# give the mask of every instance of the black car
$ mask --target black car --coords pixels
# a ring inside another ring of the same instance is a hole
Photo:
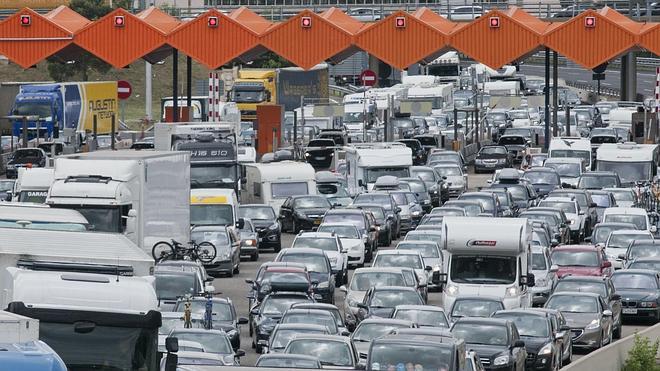
[[[425,303],[423,298],[415,288],[398,286],[376,286],[369,289],[365,294],[363,301],[357,304],[358,310],[356,317],[357,323],[367,318],[390,318],[396,306],[401,305],[424,305]]]
[[[294,303],[307,302],[313,302],[313,298],[305,293],[297,292],[273,292],[265,297],[264,300],[256,304],[250,309],[249,318],[249,326],[250,336],[254,336],[251,347],[255,348],[257,353],[262,353],[262,348],[263,340],[268,341],[273,330],[279,322],[283,315]]]
[[[305,265],[300,263],[272,262],[268,262],[261,265],[257,271],[255,279],[246,279],[245,282],[251,287],[248,294],[249,306],[252,307],[254,302],[260,302],[270,293],[276,291],[299,291],[312,295],[314,288],[310,275]]]
[[[511,310],[501,310],[494,313],[491,318],[497,318],[509,320],[515,324],[520,338],[524,341],[527,354],[526,365],[526,370],[542,370],[553,371],[559,369],[562,365],[562,358],[563,352],[561,339],[556,336],[561,329],[555,327],[550,314],[534,310],[516,309]],[[564,331],[571,330],[566,325]]]
[[[385,193],[363,193],[356,196],[352,205],[357,206],[364,204],[377,204],[383,207],[388,217],[392,217],[393,225],[393,238],[398,238],[401,233],[401,218],[400,214],[401,210],[397,205],[392,195]]]
[[[545,197],[552,191],[561,188],[561,180],[559,175],[555,169],[548,167],[533,167],[525,171],[523,177],[531,183],[539,197]]]
[[[317,228],[326,212],[333,207],[325,197],[314,195],[302,195],[289,197],[285,200],[280,209],[278,218],[282,225],[282,230],[287,230],[295,234],[302,230],[312,230]]]
[[[431,198],[432,207],[437,207],[449,200],[449,190],[448,185],[443,178],[434,171],[433,168],[424,166],[413,166],[411,169],[411,176],[418,178],[424,182]]]
[[[399,178],[399,182],[408,184],[411,190],[415,195],[418,201],[425,213],[430,212],[433,207],[432,204],[432,200],[429,192],[426,186],[425,182],[418,178]]]
[[[259,204],[246,204],[239,206],[239,213],[241,218],[247,218],[251,220],[258,234],[259,239],[259,248],[272,248],[275,252],[279,252],[281,248],[281,228],[280,223],[274,210],[271,206]]]
[[[240,348],[240,325],[247,324],[249,319],[242,317],[237,317],[236,311],[233,302],[227,298],[212,297],[212,323],[213,329],[219,329],[224,331],[228,336],[231,342],[233,349],[236,350]],[[189,300],[182,298],[178,299],[173,310],[175,312],[185,312],[186,303],[190,302],[190,308],[193,315],[197,314],[203,317],[206,309],[207,298],[203,297],[195,297]]]
[[[513,371],[524,371],[527,355],[525,348],[525,343],[520,337],[515,324],[510,320],[494,318],[461,318],[452,326],[451,331],[454,337],[464,340],[467,348],[476,351],[480,358],[481,363],[487,371],[507,369]]]
[[[305,153],[306,161],[316,169],[327,169],[331,165],[333,158],[336,145],[334,139],[312,139],[308,144]]]
[[[414,139],[418,140],[421,144],[425,151],[428,153],[432,150],[440,147],[440,144],[436,135],[428,134],[422,134],[414,137]]]
[[[352,205],[348,207],[348,209],[355,208],[363,210],[372,214],[376,220],[378,236],[377,242],[378,246],[388,246],[392,244],[394,229],[394,221],[393,217],[387,215],[386,211],[381,205],[373,204],[363,204],[359,205]]]
[[[508,152],[506,147],[502,146],[485,146],[480,149],[474,161],[474,169],[475,173],[495,171],[497,169],[507,168],[513,166],[512,155]]]
[[[305,265],[309,274],[311,280],[315,287],[314,291],[317,298],[321,301],[332,304],[334,303],[335,277],[332,272],[332,266],[327,256],[323,250],[311,248],[297,248],[293,249],[284,249],[275,258],[275,262],[301,263]]]
[[[11,156],[6,165],[6,177],[10,179],[17,178],[18,168],[23,167],[29,167],[33,168],[46,166],[47,156],[43,150],[38,148],[22,148],[16,150]]]
[[[412,153],[412,157],[413,165],[422,165],[426,163],[427,159],[427,152],[424,148],[421,143],[418,139],[401,139],[396,141],[404,144],[411,149]]]
[[[507,184],[497,183],[492,185],[488,188],[482,190],[486,191],[496,189],[504,189],[511,194],[514,204],[520,212],[534,206],[539,196],[525,184]]]
[[[621,295],[622,313],[624,319],[631,319],[638,320],[643,318],[648,319],[653,323],[660,322],[660,272],[648,269],[627,269],[614,272],[611,277],[613,283],[617,291]]]

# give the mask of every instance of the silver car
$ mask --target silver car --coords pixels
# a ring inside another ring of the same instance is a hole
[[[200,226],[194,227],[191,231],[191,238],[198,243],[206,240],[215,246],[217,254],[213,262],[205,265],[207,272],[211,275],[217,275],[224,274],[231,277],[240,271],[240,257],[241,253],[240,240],[238,233],[233,227],[223,226],[209,226]]]

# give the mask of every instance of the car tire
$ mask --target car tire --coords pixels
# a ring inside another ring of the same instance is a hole
[[[619,322],[618,325],[614,331],[613,329],[613,334],[612,334],[614,339],[620,339],[622,334],[622,318],[620,314],[619,318]]]
[[[257,252],[255,253],[250,256],[250,260],[253,261],[257,261],[259,257],[259,253]]]
[[[240,260],[236,267],[233,271],[233,273],[238,274],[240,273]]]

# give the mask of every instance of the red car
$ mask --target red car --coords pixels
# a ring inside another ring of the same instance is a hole
[[[551,261],[553,266],[551,269],[556,271],[556,275],[560,278],[566,275],[589,276],[609,276],[613,273],[612,263],[608,261],[603,248],[599,246],[585,245],[566,245],[553,248],[551,255]]]

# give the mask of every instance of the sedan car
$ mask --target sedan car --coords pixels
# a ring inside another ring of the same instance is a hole
[[[339,328],[338,324],[333,314],[328,311],[317,309],[301,309],[289,308],[283,315],[280,321],[280,324],[300,324],[321,325],[326,328],[329,334],[334,335],[348,335],[346,334],[341,334]]]
[[[360,360],[358,353],[353,343],[348,337],[328,335],[300,335],[290,340],[284,351],[285,354],[293,354],[313,356],[317,357],[320,361],[322,365],[330,367],[333,369],[350,369],[352,370],[357,368]]]
[[[365,260],[365,245],[366,237],[362,237],[358,229],[354,225],[347,223],[335,223],[331,224],[321,224],[316,232],[323,233],[334,233],[340,240],[343,251],[346,253],[348,267],[360,267],[364,266]]]
[[[305,160],[316,169],[326,169],[330,166],[334,156],[335,144],[334,140],[330,139],[314,139],[309,142],[305,150]]]
[[[378,229],[375,223],[375,218],[372,218],[368,215],[369,211],[358,209],[335,209],[327,212],[323,217],[321,224],[348,223],[355,225],[358,229],[365,242],[365,260],[370,261],[378,247]],[[389,199],[392,197],[388,195],[384,195]]]
[[[486,213],[495,217],[502,216],[502,210],[499,199],[496,195],[490,192],[468,192],[459,196],[459,200],[476,201],[480,202],[484,209],[484,213]]]
[[[618,206],[615,199],[613,194],[609,191],[595,190],[591,190],[590,194],[593,201],[596,205],[595,209],[599,220],[603,218],[604,210],[611,207],[616,207]]]
[[[230,299],[226,298],[213,297],[211,300],[212,304],[212,323],[213,329],[218,329],[224,331],[228,336],[234,350],[240,348],[240,325],[247,324],[249,319],[242,317],[238,317],[233,303]],[[174,312],[180,312],[180,317],[185,310],[186,304],[190,304],[191,314],[203,317],[206,310],[206,306],[208,299],[204,297],[195,297],[190,299],[179,299],[174,308]]]
[[[450,197],[456,197],[467,191],[468,187],[468,174],[460,165],[451,163],[443,163],[431,166],[436,173],[436,174],[447,181]]]
[[[240,238],[237,232],[233,227],[207,225],[209,226],[197,226],[192,228],[191,233],[191,237],[193,241],[207,241],[213,244],[216,249],[216,258],[210,263],[205,265],[206,270],[213,275],[224,274],[231,277],[240,271],[240,257],[241,253],[240,242]]]
[[[591,236],[586,237],[585,241],[589,242],[595,245],[601,244],[604,245],[612,232],[619,230],[631,230],[636,229],[635,225],[631,223],[613,222],[601,222],[596,225],[593,230]]]
[[[401,268],[408,268],[413,269],[420,283],[424,286],[422,290],[422,296],[426,302],[428,299],[428,283],[435,279],[439,283],[439,277],[433,277],[433,267],[424,265],[424,260],[420,253],[416,251],[394,250],[387,250],[385,251],[380,251],[374,259],[372,266],[378,268],[390,267]]]
[[[431,198],[432,206],[437,207],[449,199],[449,191],[448,186],[444,179],[435,172],[432,167],[422,166],[413,166],[411,169],[411,176],[417,177],[425,183]]]
[[[616,188],[621,187],[621,181],[618,174],[614,172],[604,171],[593,171],[584,173],[580,176],[578,180],[577,187],[581,189],[597,189],[599,190],[605,188]]]
[[[376,222],[377,236],[377,240],[376,247],[381,246],[387,246],[391,245],[395,229],[395,220],[393,216],[388,215],[385,209],[381,205],[373,204],[363,204],[359,205],[352,205],[347,208],[355,208],[363,210],[372,214]],[[368,236],[362,236],[363,239],[366,238],[368,243]],[[371,255],[367,261],[372,259]],[[370,254],[374,253],[370,250]],[[368,248],[365,244],[365,249]],[[368,255],[365,250],[365,254]]]
[[[432,241],[402,241],[397,244],[395,250],[400,251],[411,251],[418,252],[422,257],[424,267],[431,267],[432,271],[426,273],[427,283],[429,285],[428,289],[440,291],[443,285],[439,284],[440,277],[444,272],[444,265],[443,256],[437,243]]]
[[[344,248],[337,234],[328,232],[302,232],[294,238],[291,248],[301,248],[318,249],[324,252],[328,258],[330,262],[332,273],[335,277],[335,282],[338,287],[348,282],[348,261],[347,256],[348,250]]]
[[[613,270],[611,262],[606,259],[603,249],[599,246],[579,245],[565,245],[554,248],[551,254],[551,260],[553,264],[553,270],[556,270],[557,277],[562,277],[569,274],[574,275],[597,276],[610,276]]]
[[[613,323],[612,318],[613,314],[608,305],[600,295],[595,293],[573,292],[560,292],[552,295],[545,304],[545,308],[554,309],[561,311],[571,329],[573,345],[580,348],[597,349],[611,343],[613,336]]]
[[[582,242],[587,232],[586,228],[585,212],[581,210],[576,200],[568,198],[553,197],[549,197],[539,202],[538,207],[545,208],[550,208],[561,209],[568,219],[571,236],[571,240],[576,243]]]
[[[636,240],[631,242],[625,254],[620,255],[619,258],[624,262],[624,266],[630,267],[632,263],[636,262],[637,260],[649,258],[660,258],[660,241],[656,240],[642,240],[638,241]]]
[[[654,241],[653,233],[645,230],[637,230],[633,229],[631,230],[619,230],[611,232],[605,244],[605,251],[614,268],[619,269],[623,267],[623,259],[619,258],[620,255],[626,255],[628,248],[633,241]]]
[[[380,286],[371,288],[366,292],[362,303],[357,304],[359,309],[357,313],[356,318],[358,323],[367,318],[390,318],[396,306],[405,304],[414,305],[423,305],[424,301],[415,288],[407,287]]]
[[[262,340],[262,353],[266,354],[271,353],[283,353],[284,350],[289,341],[299,334],[328,334],[328,330],[325,326],[318,324],[294,323],[281,323],[276,325],[272,333],[268,342]]]
[[[280,262],[268,262],[261,265],[258,269],[255,279],[246,279],[245,281],[250,287],[248,296],[249,302],[249,307],[252,307],[255,302],[260,302],[269,294],[274,291],[298,291],[307,293],[313,295],[313,287],[312,280],[306,266],[302,263]]]
[[[335,277],[332,271],[332,267],[329,259],[325,252],[321,250],[313,248],[302,248],[297,248],[285,249],[280,252],[274,260],[278,262],[301,263],[305,265],[310,275],[312,282],[317,283],[314,292],[316,298],[318,294],[318,300],[331,304],[334,303]]]
[[[492,171],[513,166],[512,161],[512,157],[504,146],[485,146],[480,149],[474,161],[474,169],[475,173],[487,171]]]
[[[624,319],[631,319],[638,320],[642,318],[649,319],[652,323],[656,323],[660,321],[660,272],[648,269],[627,269],[615,272],[612,276],[612,281],[617,291],[621,296],[622,314]]]
[[[612,193],[618,207],[633,207],[637,206],[636,196],[634,192],[631,188],[603,188],[602,190]]]
[[[561,188],[561,180],[559,175],[554,168],[538,167],[534,167],[526,170],[524,176],[533,186],[538,196],[543,197],[547,196],[552,191]]]
[[[246,218],[251,220],[258,235],[259,249],[272,248],[276,253],[280,251],[281,247],[281,228],[280,223],[274,210],[271,206],[259,204],[241,204],[239,207],[239,213],[241,218]]]
[[[449,323],[443,308],[441,307],[429,305],[399,305],[396,306],[392,315],[392,319],[407,320],[411,321],[421,327],[434,327],[449,328]]]
[[[366,359],[368,355],[368,351],[372,340],[392,333],[394,330],[402,328],[413,328],[417,326],[412,321],[407,320],[384,318],[372,318],[363,320],[358,326],[350,337],[351,341],[355,344],[356,349],[361,359]]]
[[[249,256],[251,261],[257,261],[259,256],[258,245],[258,239],[259,241],[258,233],[251,220],[244,218],[243,228],[238,230],[240,239],[240,252],[241,256]]]
[[[303,196],[293,196],[286,199],[280,209],[278,219],[280,220],[283,229],[295,234],[302,230],[312,230],[317,228],[326,212],[333,207],[325,197],[313,195],[305,195]]]

